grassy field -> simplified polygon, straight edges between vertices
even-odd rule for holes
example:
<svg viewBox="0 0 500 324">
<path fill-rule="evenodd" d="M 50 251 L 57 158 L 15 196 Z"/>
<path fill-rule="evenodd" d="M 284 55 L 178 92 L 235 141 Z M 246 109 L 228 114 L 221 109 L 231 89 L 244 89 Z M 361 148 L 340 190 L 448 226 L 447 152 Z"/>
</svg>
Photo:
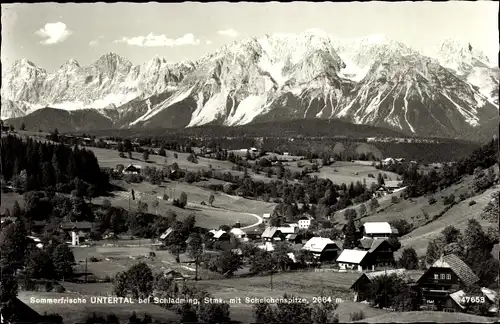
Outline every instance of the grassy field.
<svg viewBox="0 0 500 324">
<path fill-rule="evenodd" d="M 443 211 L 446 207 L 443 203 L 443 197 L 453 193 L 457 199 L 462 193 L 466 193 L 471 190 L 472 182 L 472 177 L 467 177 L 461 182 L 443 190 L 434 195 L 436 203 L 429 205 L 429 197 L 424 196 L 405 200 L 400 199 L 398 203 L 392 203 L 391 199 L 393 195 L 399 198 L 400 193 L 387 195 L 378 199 L 380 206 L 375 213 L 370 213 L 366 216 L 360 218 L 362 222 L 393 221 L 391 220 L 403 219 L 417 226 L 426 222 L 424 211 L 428 214 L 430 220 L 435 215 Z M 346 222 L 343 216 L 343 211 L 337 211 L 335 220 L 342 224 Z M 348 207 L 359 211 L 360 204 L 354 206 Z"/>
<path fill-rule="evenodd" d="M 338 184 L 346 183 L 344 184 L 348 185 L 352 182 L 360 181 L 362 184 L 364 179 L 368 186 L 377 182 L 378 173 L 386 174 L 388 178 L 387 180 L 398 180 L 398 175 L 391 172 L 381 171 L 370 165 L 364 165 L 351 162 L 336 162 L 329 166 L 325 166 L 320 168 L 319 172 L 311 173 L 311 177 L 317 175 L 319 178 L 330 179 L 333 183 Z M 376 178 L 372 178 L 367 175 L 371 174 Z"/>
<path fill-rule="evenodd" d="M 498 191 L 498 187 L 493 187 L 482 194 L 465 200 L 454 206 L 438 219 L 416 229 L 402 238 L 401 239 L 402 247 L 413 247 L 419 255 L 425 254 L 428 242 L 438 236 L 443 229 L 448 225 L 452 225 L 463 232 L 467 225 L 468 219 L 477 219 L 484 228 L 494 225 L 481 219 L 480 216 L 484 208 L 490 200 L 493 192 Z M 477 203 L 469 207 L 469 202 L 473 200 Z"/>
<path fill-rule="evenodd" d="M 178 315 L 153 304 L 103 304 L 91 303 L 90 296 L 71 293 L 67 293 L 19 291 L 18 298 L 41 315 L 46 314 L 56 313 L 63 317 L 64 323 L 83 323 L 87 317 L 93 313 L 97 315 L 106 315 L 111 313 L 116 315 L 121 322 L 127 322 L 131 314 L 135 311 L 137 315 L 142 317 L 146 313 L 151 315 L 154 320 L 169 322 L 180 319 Z M 72 304 L 67 303 L 51 304 L 36 302 L 36 299 L 48 298 L 52 299 L 63 298 L 79 298 L 86 299 L 86 303 Z M 97 296 L 106 296 L 100 294 Z"/>
<path fill-rule="evenodd" d="M 234 164 L 228 161 L 222 161 L 200 157 L 198 157 L 198 163 L 190 163 L 187 159 L 190 154 L 177 152 L 178 158 L 173 158 L 176 152 L 166 150 L 167 157 L 156 155 L 150 155 L 147 162 L 143 160 L 143 154 L 136 152 L 132 153 L 132 159 L 129 159 L 127 154 L 125 154 L 125 158 L 120 157 L 117 150 L 89 147 L 85 147 L 95 153 L 101 167 L 109 167 L 114 168 L 119 164 L 126 166 L 130 164 L 143 166 L 157 167 L 162 168 L 165 164 L 165 159 L 167 160 L 167 164 L 169 165 L 175 162 L 178 164 L 179 168 L 189 171 L 196 172 L 203 170 L 209 170 L 210 166 L 214 172 L 229 172 L 234 176 L 243 177 L 244 172 L 242 171 L 233 170 Z M 256 174 L 249 170 L 248 173 L 254 180 L 261 180 L 267 182 L 272 181 L 272 178 L 268 178 L 262 174 Z"/>
<path fill-rule="evenodd" d="M 312 298 L 321 296 L 328 297 L 335 299 L 339 298 L 343 301 L 339 307 L 339 311 L 347 315 L 347 321 L 350 312 L 357 310 L 360 307 L 364 309 L 363 304 L 351 302 L 352 299 L 351 292 L 347 291 L 350 286 L 360 275 L 356 273 L 341 273 L 329 271 L 319 272 L 310 271 L 306 272 L 292 272 L 273 275 L 272 280 L 272 290 L 271 288 L 271 276 L 199 281 L 194 284 L 200 287 L 216 297 L 228 301 L 232 298 L 241 297 L 242 303 L 231 304 L 231 319 L 247 323 L 254 321 L 253 317 L 252 304 L 245 303 L 245 298 L 280 298 L 286 293 L 298 297 L 306 298 L 310 302 L 312 302 Z M 379 315 L 377 313 L 372 316 Z"/>
<path fill-rule="evenodd" d="M 151 267 L 154 273 L 162 272 L 170 268 L 178 271 L 185 275 L 194 276 L 196 266 L 184 263 L 179 264 L 175 262 L 175 258 L 169 251 L 161 250 L 156 250 L 151 244 L 151 240 L 142 240 L 136 239 L 134 240 L 122 241 L 120 245 L 116 244 L 113 240 L 97 242 L 97 244 L 89 247 L 74 247 L 73 251 L 77 265 L 74 271 L 81 273 L 85 273 L 85 260 L 87 257 L 87 273 L 91 273 L 98 278 L 104 278 L 108 275 L 111 279 L 119 272 L 127 270 L 132 266 L 140 262 L 145 262 Z M 221 278 L 220 276 L 207 270 L 199 268 L 198 275 L 203 279 Z M 90 262 L 91 257 L 98 258 L 97 262 Z M 155 252 L 155 257 L 149 257 L 149 252 Z M 187 256 L 182 259 L 189 259 Z"/>
<path fill-rule="evenodd" d="M 493 323 L 498 321 L 494 318 L 490 318 L 460 313 L 437 312 L 429 311 L 417 311 L 415 312 L 392 312 L 382 315 L 374 317 L 368 317 L 365 319 L 358 322 L 363 323 L 414 323 L 418 322 L 439 323 L 461 323 L 465 322 L 472 323 Z"/>
<path fill-rule="evenodd" d="M 138 200 L 148 203 L 149 208 L 149 212 L 154 213 L 157 211 L 152 207 L 152 201 L 158 200 L 159 204 L 157 212 L 160 215 L 165 215 L 168 210 L 172 210 L 178 215 L 178 219 L 181 220 L 191 214 L 195 214 L 197 226 L 208 228 L 218 227 L 221 225 L 232 225 L 239 221 L 242 226 L 249 226 L 257 223 L 260 219 L 256 216 L 262 216 L 263 213 L 270 213 L 274 208 L 275 204 L 228 195 L 218 192 L 214 192 L 208 189 L 198 186 L 180 182 L 175 182 L 165 183 L 164 186 L 158 186 L 145 182 L 137 184 L 127 183 L 121 181 L 116 183 L 129 191 L 120 191 L 114 192 L 114 196 L 110 197 L 101 197 L 93 200 L 94 203 L 100 204 L 104 199 L 108 199 L 112 205 L 118 206 L 128 209 L 129 205 L 130 190 L 134 188 L 136 200 L 130 200 L 130 209 L 136 209 Z M 174 198 L 178 198 L 182 192 L 185 192 L 188 198 L 188 206 L 184 209 L 173 207 L 172 202 Z M 210 194 L 214 195 L 215 199 L 213 207 L 208 205 L 208 201 Z M 165 193 L 169 196 L 169 200 L 158 199 Z M 207 205 L 201 205 L 204 201 Z"/>
</svg>

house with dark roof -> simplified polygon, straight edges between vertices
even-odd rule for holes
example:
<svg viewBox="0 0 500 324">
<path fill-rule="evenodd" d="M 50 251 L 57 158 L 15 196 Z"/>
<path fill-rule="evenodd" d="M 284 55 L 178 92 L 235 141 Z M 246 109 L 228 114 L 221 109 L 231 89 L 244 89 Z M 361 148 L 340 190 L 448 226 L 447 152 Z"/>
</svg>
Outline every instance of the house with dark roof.
<svg viewBox="0 0 500 324">
<path fill-rule="evenodd" d="M 264 241 L 270 241 L 283 240 L 285 239 L 285 235 L 280 231 L 278 227 L 267 227 L 261 236 Z"/>
<path fill-rule="evenodd" d="M 305 243 L 302 249 L 312 252 L 315 257 L 320 261 L 332 261 L 336 260 L 340 250 L 336 243 L 329 238 L 317 237 L 313 237 Z"/>
<path fill-rule="evenodd" d="M 86 221 L 82 221 L 80 222 L 65 222 L 60 225 L 60 230 L 65 233 L 66 236 L 71 238 L 71 245 L 79 245 L 81 237 L 84 240 L 89 238 L 90 234 L 94 227 L 93 223 Z"/>
<path fill-rule="evenodd" d="M 246 237 L 250 240 L 257 240 L 261 239 L 262 233 L 263 235 L 263 230 L 257 227 L 256 228 L 246 229 L 244 230 L 246 234 Z"/>
<path fill-rule="evenodd" d="M 497 296 L 496 292 L 490 289 L 482 287 L 481 292 L 473 296 L 469 295 L 466 295 L 464 291 L 460 290 L 450 294 L 446 297 L 443 303 L 443 310 L 450 312 L 467 312 L 466 299 L 463 297 L 469 297 L 480 298 L 480 302 L 486 304 L 488 308 L 488 312 L 490 316 L 495 316 L 498 312 L 498 305 L 496 300 Z"/>
<path fill-rule="evenodd" d="M 446 299 L 449 295 L 460 290 L 460 286 L 476 284 L 479 280 L 476 274 L 471 270 L 469 266 L 454 254 L 451 254 L 442 256 L 419 278 L 417 282 L 421 296 L 421 303 L 423 307 L 438 310 L 442 310 Z"/>
<path fill-rule="evenodd" d="M 125 169 L 124 167 L 123 173 L 126 174 L 139 174 L 141 171 L 141 166 L 137 165 L 129 164 Z"/>
<path fill-rule="evenodd" d="M 394 252 L 391 246 L 385 238 L 369 238 L 365 237 L 360 240 L 360 244 L 359 248 L 368 252 L 369 254 L 370 263 L 372 267 L 393 266 L 395 263 Z"/>
<path fill-rule="evenodd" d="M 357 302 L 364 301 L 368 299 L 368 294 L 370 286 L 373 282 L 375 278 L 386 275 L 389 276 L 395 274 L 399 276 L 406 276 L 406 269 L 392 269 L 388 270 L 362 273 L 358 279 L 351 285 L 350 290 L 354 290 L 354 301 Z"/>
<path fill-rule="evenodd" d="M 301 244 L 302 242 L 302 238 L 300 234 L 287 234 L 285 238 L 287 242 L 289 242 L 295 244 Z"/>
</svg>

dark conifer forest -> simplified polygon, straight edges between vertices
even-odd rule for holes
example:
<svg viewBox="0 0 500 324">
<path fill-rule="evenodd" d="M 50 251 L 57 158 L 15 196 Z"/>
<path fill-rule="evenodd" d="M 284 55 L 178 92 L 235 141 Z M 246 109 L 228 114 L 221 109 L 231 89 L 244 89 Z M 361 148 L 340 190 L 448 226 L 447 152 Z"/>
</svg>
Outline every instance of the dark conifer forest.
<svg viewBox="0 0 500 324">
<path fill-rule="evenodd" d="M 42 190 L 51 190 L 68 193 L 73 190 L 84 191 L 80 194 L 87 196 L 93 196 L 105 193 L 109 187 L 109 177 L 101 171 L 97 159 L 92 151 L 76 147 L 72 148 L 68 146 L 37 141 L 30 138 L 24 140 L 18 137 L 9 135 L 1 138 L 1 173 L 4 182 L 12 181 L 13 187 L 21 191 Z"/>
</svg>

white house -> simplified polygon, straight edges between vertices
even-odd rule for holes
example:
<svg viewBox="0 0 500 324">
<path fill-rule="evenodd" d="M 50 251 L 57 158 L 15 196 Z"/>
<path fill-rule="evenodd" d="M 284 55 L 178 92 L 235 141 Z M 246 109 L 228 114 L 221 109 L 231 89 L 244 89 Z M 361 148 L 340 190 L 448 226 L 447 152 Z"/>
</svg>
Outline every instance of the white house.
<svg viewBox="0 0 500 324">
<path fill-rule="evenodd" d="M 367 268 L 367 261 L 368 251 L 356 250 L 344 249 L 340 255 L 336 260 L 338 264 L 341 271 L 352 270 L 356 270 L 360 272 L 365 268 Z"/>
<path fill-rule="evenodd" d="M 298 227 L 301 229 L 307 229 L 311 226 L 311 222 L 314 218 L 313 217 L 309 215 L 304 215 L 306 216 L 302 216 L 298 221 Z"/>
<path fill-rule="evenodd" d="M 243 241 L 247 241 L 248 239 L 246 233 L 247 232 L 245 232 L 239 228 L 232 228 L 230 232 L 231 233 L 237 238 Z"/>
<path fill-rule="evenodd" d="M 263 217 L 264 222 L 268 222 L 270 220 L 271 216 L 271 214 L 269 213 L 265 213 L 264 212 Z"/>
<path fill-rule="evenodd" d="M 367 237 L 376 238 L 374 237 L 388 238 L 393 234 L 393 230 L 388 222 L 365 222 L 361 227 L 361 229 L 363 237 Z"/>
</svg>

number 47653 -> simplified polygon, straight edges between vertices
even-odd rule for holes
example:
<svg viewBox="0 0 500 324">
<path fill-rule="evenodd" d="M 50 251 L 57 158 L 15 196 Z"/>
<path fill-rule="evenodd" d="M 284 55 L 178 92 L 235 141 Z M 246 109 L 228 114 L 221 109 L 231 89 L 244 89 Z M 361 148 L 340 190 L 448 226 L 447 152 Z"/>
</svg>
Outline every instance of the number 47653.
<svg viewBox="0 0 500 324">
<path fill-rule="evenodd" d="M 465 296 L 461 298 L 461 303 L 485 303 L 485 297 L 483 296 L 477 296 L 479 297 L 471 296 Z"/>
</svg>

